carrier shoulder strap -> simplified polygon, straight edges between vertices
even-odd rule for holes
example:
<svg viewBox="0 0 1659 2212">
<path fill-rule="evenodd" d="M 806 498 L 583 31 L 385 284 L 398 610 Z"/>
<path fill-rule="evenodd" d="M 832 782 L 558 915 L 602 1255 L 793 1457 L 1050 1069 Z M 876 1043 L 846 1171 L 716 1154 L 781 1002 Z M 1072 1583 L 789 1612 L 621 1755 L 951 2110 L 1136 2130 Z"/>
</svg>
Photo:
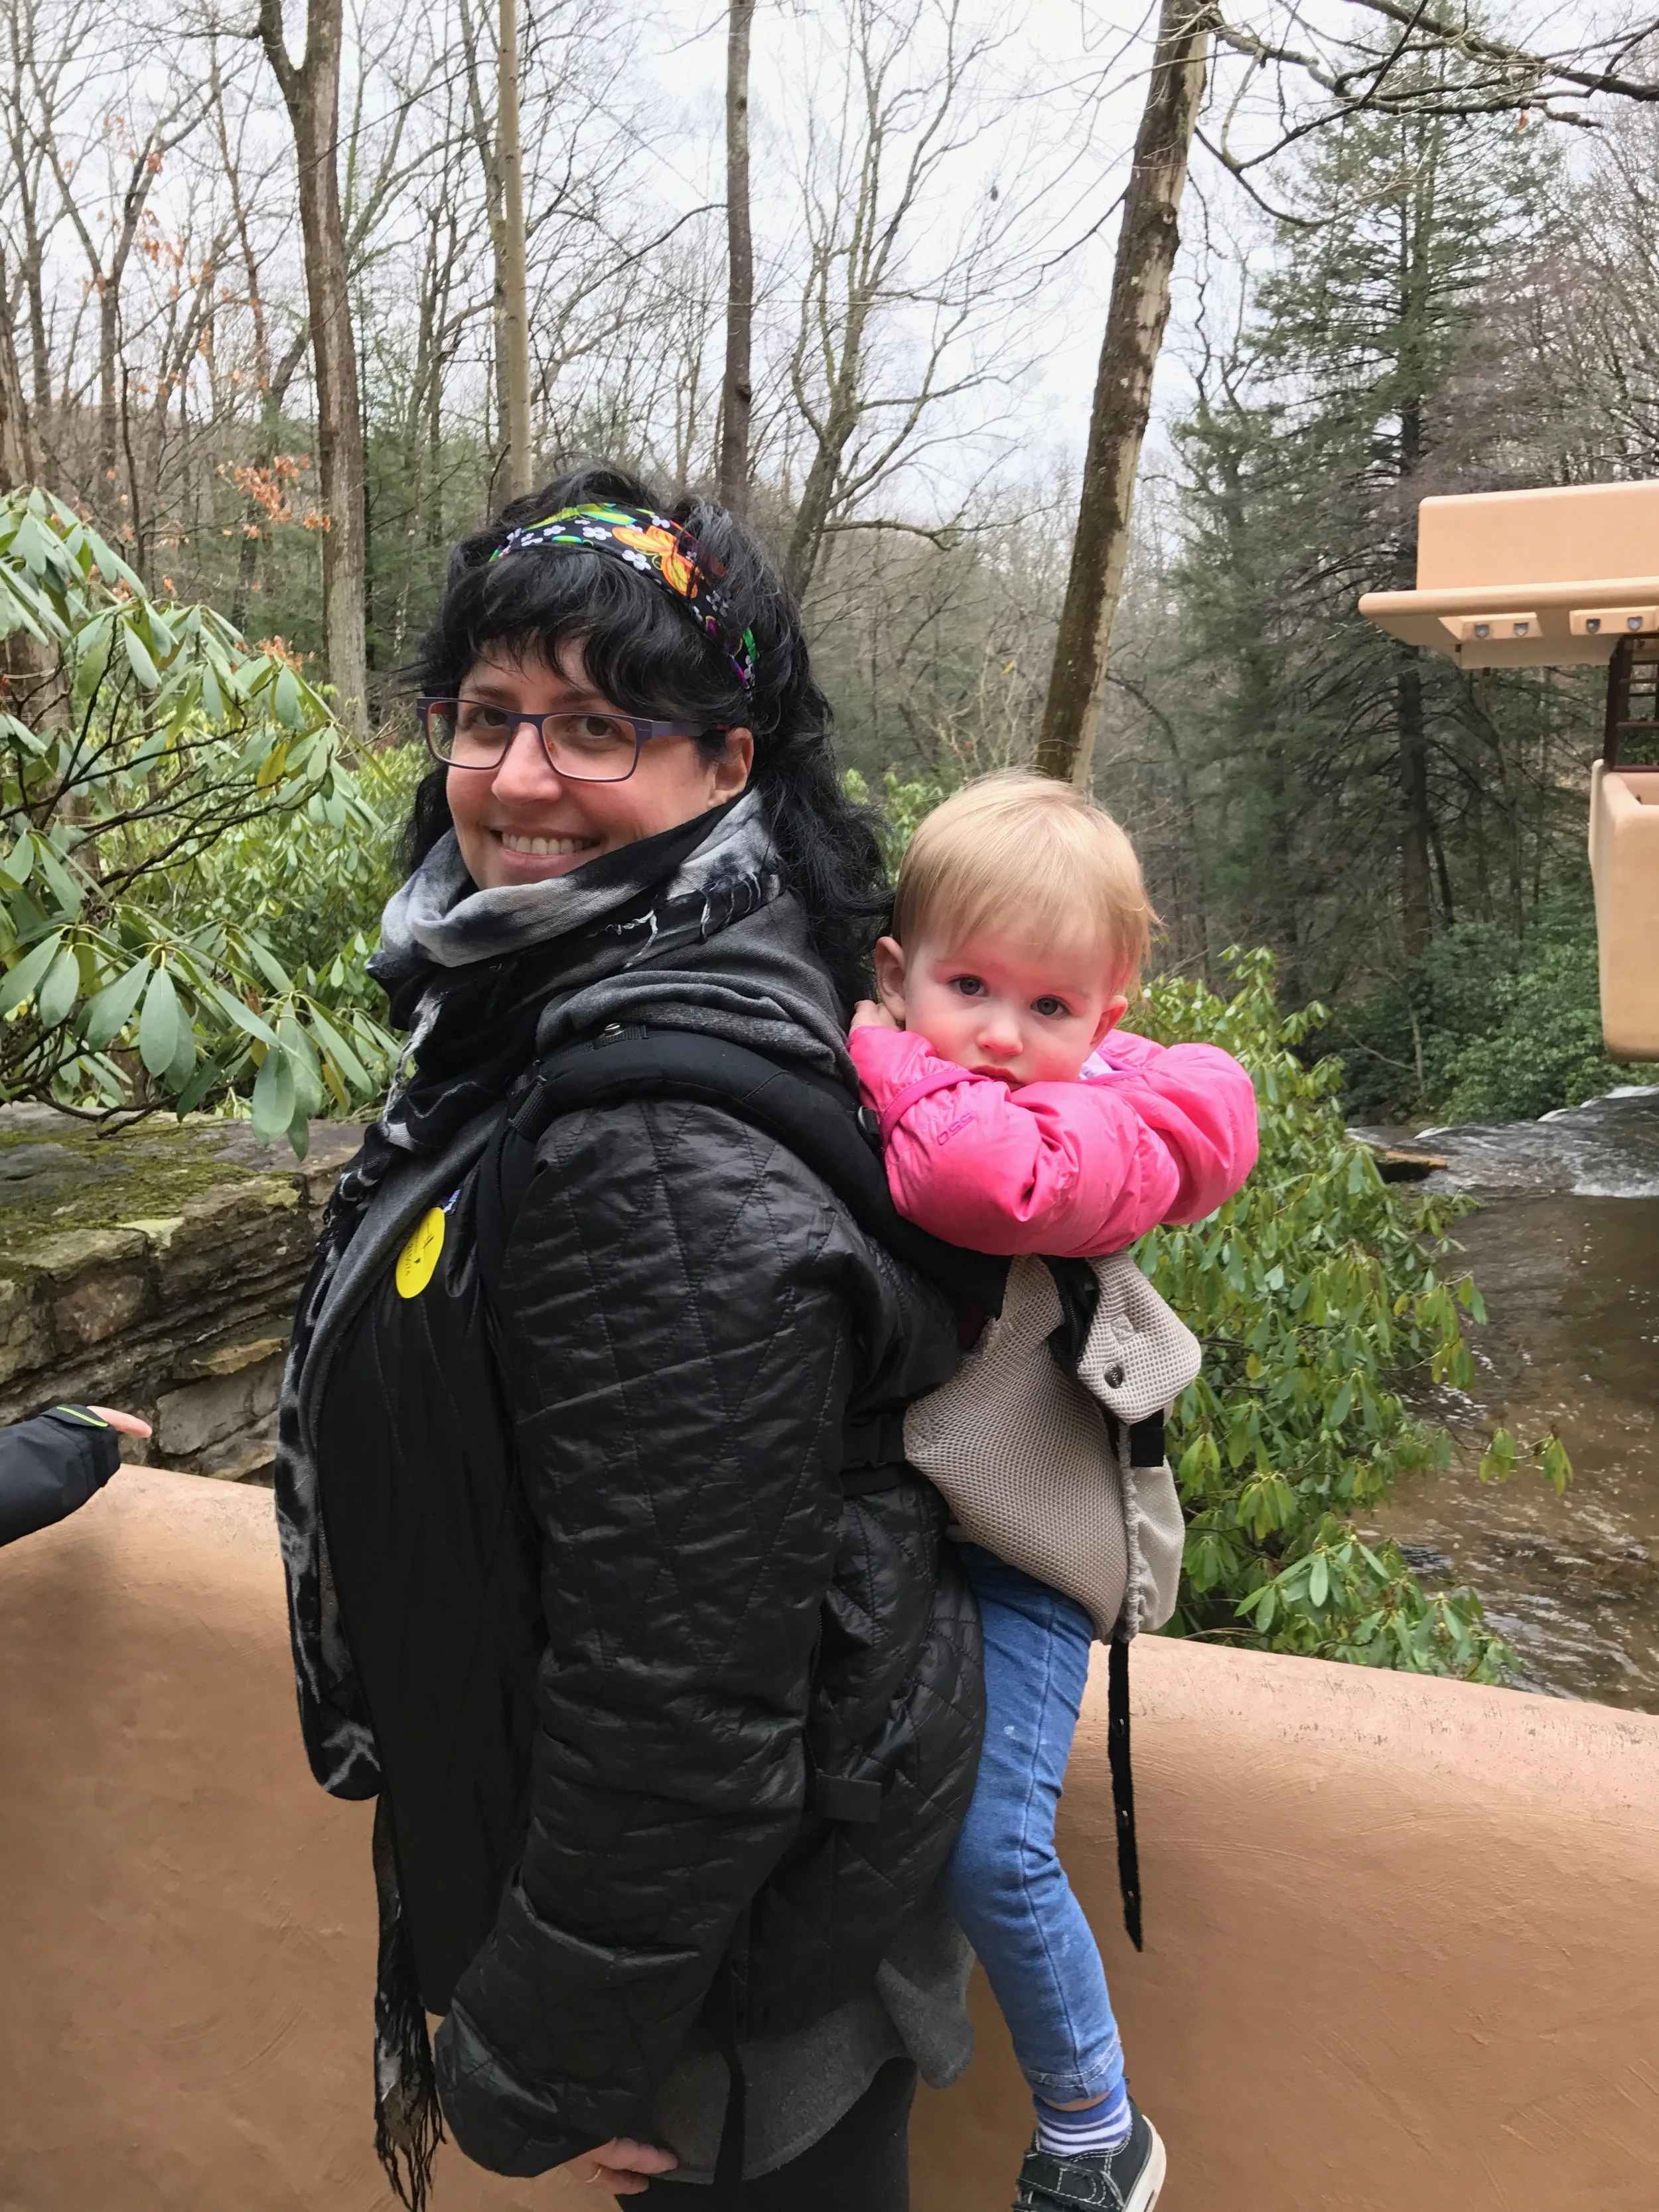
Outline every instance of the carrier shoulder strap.
<svg viewBox="0 0 1659 2212">
<path fill-rule="evenodd" d="M 1008 1262 L 951 1246 L 902 1218 L 891 1203 L 874 1119 L 836 1079 L 702 1032 L 612 1024 L 594 1037 L 563 1048 L 538 1062 L 509 1101 L 509 1114 L 478 1182 L 477 1265 L 492 1295 L 497 1288 L 508 1233 L 533 1175 L 535 1147 L 556 1118 L 578 1109 L 613 1106 L 646 1098 L 681 1100 L 712 1105 L 775 1139 L 814 1171 L 834 1192 L 866 1234 L 944 1292 L 958 1307 L 995 1316 L 1002 1308 Z"/>
</svg>

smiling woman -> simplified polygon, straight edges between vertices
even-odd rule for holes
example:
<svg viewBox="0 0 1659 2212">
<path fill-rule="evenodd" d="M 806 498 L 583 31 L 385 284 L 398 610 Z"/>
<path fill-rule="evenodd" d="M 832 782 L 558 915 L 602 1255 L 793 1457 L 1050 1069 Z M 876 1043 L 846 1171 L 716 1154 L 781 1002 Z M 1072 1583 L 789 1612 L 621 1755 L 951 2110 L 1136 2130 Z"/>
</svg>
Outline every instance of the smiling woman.
<svg viewBox="0 0 1659 2212">
<path fill-rule="evenodd" d="M 295 1328 L 276 1474 L 302 1722 L 316 1778 L 339 1796 L 374 1797 L 382 1946 L 375 2012 L 378 2143 L 404 2201 L 423 2203 L 441 2112 L 464 2152 L 497 2172 L 529 2175 L 562 2166 L 618 2194 L 805 2212 L 902 2212 L 906 2119 L 917 2072 L 944 2081 L 966 2062 L 965 1949 L 932 1897 L 971 1789 L 982 1706 L 976 1620 L 933 1493 L 896 1465 L 870 1466 L 871 1437 L 957 1364 L 956 1319 L 939 1297 L 880 1251 L 799 1158 L 716 1104 L 652 1096 L 564 1113 L 544 1130 L 513 1205 L 501 1172 L 509 1119 L 550 1053 L 619 1027 L 699 1031 L 855 1094 L 844 1028 L 886 900 L 874 836 L 841 792 L 796 611 L 756 540 L 721 509 L 686 501 L 663 514 L 641 485 L 596 468 L 563 477 L 459 547 L 422 655 L 422 720 L 434 764 L 416 799 L 407 881 L 388 905 L 374 969 L 412 1043 L 382 1121 L 343 1179 Z"/>
</svg>

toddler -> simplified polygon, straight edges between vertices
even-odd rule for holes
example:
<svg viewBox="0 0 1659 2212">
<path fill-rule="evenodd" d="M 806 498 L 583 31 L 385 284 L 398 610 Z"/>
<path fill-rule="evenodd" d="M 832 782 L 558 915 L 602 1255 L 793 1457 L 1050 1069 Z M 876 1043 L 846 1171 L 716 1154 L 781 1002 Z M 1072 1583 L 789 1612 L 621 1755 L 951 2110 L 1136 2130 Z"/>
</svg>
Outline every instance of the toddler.
<svg viewBox="0 0 1659 2212">
<path fill-rule="evenodd" d="M 1054 1819 L 1094 1640 L 1159 1625 L 1173 1607 L 1182 1526 L 1156 1416 L 1197 1370 L 1196 1345 L 1121 1252 L 1156 1224 L 1199 1220 L 1239 1188 L 1256 1157 L 1256 1107 L 1249 1077 L 1226 1053 L 1202 1044 L 1164 1048 L 1116 1029 L 1137 981 L 1152 917 L 1133 848 L 1112 817 L 1065 784 L 1017 773 L 985 779 L 951 798 L 922 823 L 902 863 L 890 936 L 875 950 L 879 1001 L 859 1006 L 849 1044 L 867 1103 L 879 1116 L 891 1194 L 905 1217 L 955 1244 L 1012 1257 L 1004 1310 L 970 1349 L 960 1375 L 907 1417 L 907 1455 L 945 1494 L 983 1617 L 988 1717 L 975 1794 L 946 1876 L 950 1902 L 987 1971 L 1035 2098 L 1037 2131 L 1022 2170 L 1015 2212 L 1083 2207 L 1150 2212 L 1164 2179 L 1164 2147 L 1130 2098 L 1100 1955 L 1054 1849 Z M 1131 1444 L 1151 1427 L 1158 1465 Z"/>
</svg>

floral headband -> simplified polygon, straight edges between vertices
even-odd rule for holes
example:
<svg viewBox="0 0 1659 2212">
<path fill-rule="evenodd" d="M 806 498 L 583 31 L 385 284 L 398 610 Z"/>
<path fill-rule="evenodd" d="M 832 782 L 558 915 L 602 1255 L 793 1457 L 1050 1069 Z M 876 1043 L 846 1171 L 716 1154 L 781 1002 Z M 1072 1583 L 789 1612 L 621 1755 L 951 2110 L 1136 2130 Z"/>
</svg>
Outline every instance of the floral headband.
<svg viewBox="0 0 1659 2212">
<path fill-rule="evenodd" d="M 720 647 L 745 691 L 753 684 L 757 651 L 751 629 L 737 628 L 728 594 L 720 586 L 725 570 L 679 523 L 648 510 L 592 502 L 561 510 L 538 521 L 514 529 L 489 560 L 540 546 L 605 552 L 655 578 L 689 610 L 701 629 Z"/>
</svg>

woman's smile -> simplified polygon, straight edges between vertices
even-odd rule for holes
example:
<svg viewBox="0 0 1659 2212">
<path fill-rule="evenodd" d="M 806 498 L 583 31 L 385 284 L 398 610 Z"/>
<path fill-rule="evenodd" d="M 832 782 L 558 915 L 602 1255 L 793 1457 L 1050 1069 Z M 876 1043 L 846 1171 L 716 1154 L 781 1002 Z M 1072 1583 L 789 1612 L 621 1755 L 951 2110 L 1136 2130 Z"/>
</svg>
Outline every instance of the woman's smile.
<svg viewBox="0 0 1659 2212">
<path fill-rule="evenodd" d="M 537 854 L 565 854 L 592 850 L 598 840 L 571 837 L 527 837 L 503 830 L 501 834 L 502 842 L 508 851 Z"/>
<path fill-rule="evenodd" d="M 601 840 L 594 836 L 530 835 L 505 830 L 486 833 L 498 839 L 503 861 L 555 860 L 577 865 L 601 850 Z M 523 879 L 529 880 L 565 871 L 544 867 L 524 872 Z"/>
</svg>

